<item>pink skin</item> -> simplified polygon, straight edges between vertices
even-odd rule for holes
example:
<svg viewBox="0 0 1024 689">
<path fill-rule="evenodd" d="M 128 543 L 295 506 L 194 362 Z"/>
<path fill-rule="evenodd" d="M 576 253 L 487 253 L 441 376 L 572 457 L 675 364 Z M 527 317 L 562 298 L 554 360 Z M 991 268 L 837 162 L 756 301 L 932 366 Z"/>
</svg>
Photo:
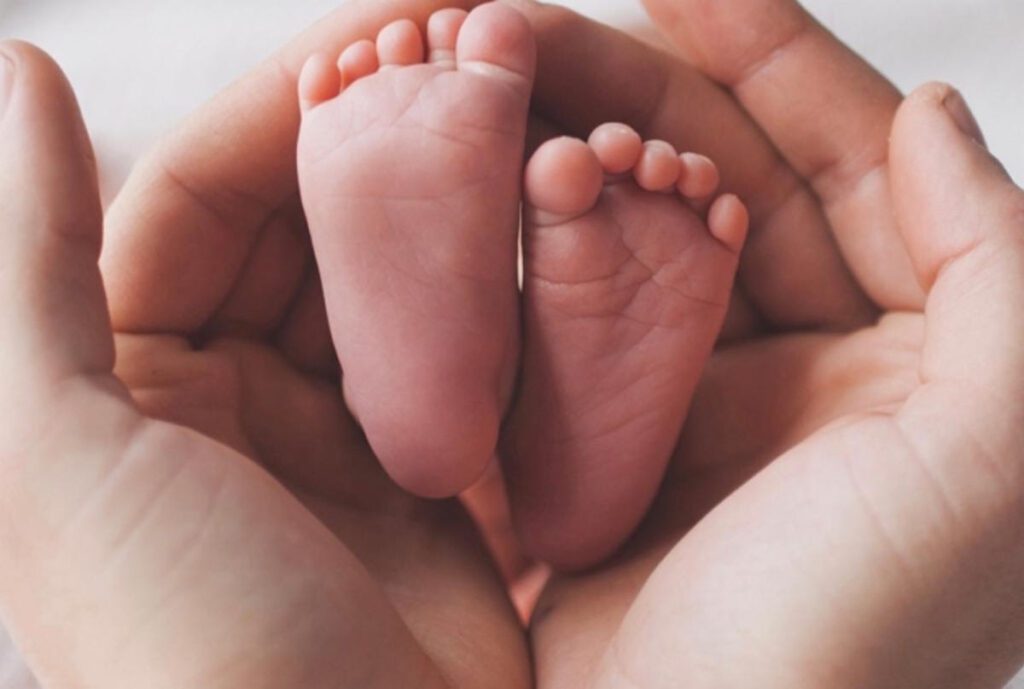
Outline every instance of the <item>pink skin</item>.
<svg viewBox="0 0 1024 689">
<path fill-rule="evenodd" d="M 624 125 L 607 124 L 595 131 L 588 142 L 565 138 L 549 141 L 536 152 L 526 169 L 524 322 L 525 344 L 520 392 L 503 440 L 516 527 L 531 554 L 566 570 L 589 566 L 608 556 L 630 535 L 648 509 L 678 438 L 696 385 L 723 323 L 748 223 L 746 207 L 733 195 L 711 199 L 718 187 L 718 169 L 704 156 L 678 153 L 664 141 L 643 142 L 638 134 Z M 694 211 L 699 205 L 709 209 L 705 215 Z"/>
<path fill-rule="evenodd" d="M 425 37 L 412 21 L 398 21 L 383 29 L 376 40 L 353 44 L 338 59 L 316 55 L 305 65 L 298 94 L 304 114 L 298 155 L 301 191 L 323 283 L 334 342 L 342 366 L 345 397 L 386 470 L 403 487 L 424 497 L 450 497 L 473 484 L 495 454 L 500 421 L 511 397 L 520 342 L 516 250 L 523 156 L 536 50 L 531 28 L 521 13 L 495 2 L 472 11 L 442 10 L 430 18 Z"/>
</svg>

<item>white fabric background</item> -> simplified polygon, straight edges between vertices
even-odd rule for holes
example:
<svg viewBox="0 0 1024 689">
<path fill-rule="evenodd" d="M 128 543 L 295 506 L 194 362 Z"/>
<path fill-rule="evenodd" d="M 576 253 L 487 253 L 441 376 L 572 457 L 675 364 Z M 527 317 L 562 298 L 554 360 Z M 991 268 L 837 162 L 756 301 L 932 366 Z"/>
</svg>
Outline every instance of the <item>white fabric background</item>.
<svg viewBox="0 0 1024 689">
<path fill-rule="evenodd" d="M 137 157 L 155 138 L 293 34 L 336 6 L 339 0 L 0 0 L 0 36 L 27 39 L 44 47 L 63 65 L 78 93 L 97 148 L 104 179 L 104 193 L 109 199 Z M 1024 107 L 1024 2 L 1013 0 L 805 0 L 805 4 L 842 37 L 906 90 L 932 78 L 950 81 L 962 89 L 974 109 L 996 154 L 1000 155 L 1018 181 L 1024 180 L 1024 135 L 1020 130 Z M 636 26 L 645 19 L 637 0 L 569 0 L 564 3 L 609 23 Z M 32 689 L 36 686 L 19 662 L 0 628 L 0 689 Z M 1011 687 L 1024 689 L 1024 674 Z"/>
</svg>

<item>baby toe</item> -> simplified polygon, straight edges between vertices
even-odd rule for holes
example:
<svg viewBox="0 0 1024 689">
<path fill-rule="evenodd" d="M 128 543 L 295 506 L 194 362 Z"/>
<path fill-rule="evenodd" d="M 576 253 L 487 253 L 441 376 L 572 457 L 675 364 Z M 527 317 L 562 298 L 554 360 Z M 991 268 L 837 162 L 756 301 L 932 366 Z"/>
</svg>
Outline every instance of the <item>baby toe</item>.
<svg viewBox="0 0 1024 689">
<path fill-rule="evenodd" d="M 637 132 L 627 125 L 615 123 L 609 123 L 600 126 L 592 133 L 588 142 L 600 161 L 605 172 L 614 175 L 627 173 L 636 166 L 644 152 L 643 140 Z"/>
<path fill-rule="evenodd" d="M 679 193 L 687 199 L 706 199 L 716 192 L 720 183 L 720 175 L 717 167 L 713 161 L 705 156 L 694 153 L 684 153 L 679 157 L 682 163 L 680 175 L 677 186 Z"/>
<path fill-rule="evenodd" d="M 432 15 L 428 23 L 427 33 L 428 47 L 428 58 L 431 63 L 440 64 L 449 64 L 454 66 L 456 57 L 456 47 L 459 34 L 468 16 L 468 12 L 454 7 L 436 12 Z"/>
<path fill-rule="evenodd" d="M 379 63 L 376 44 L 368 40 L 364 40 L 351 45 L 343 52 L 338 61 L 338 71 L 341 76 L 342 88 L 346 88 L 356 81 L 374 73 L 379 69 Z"/>
<path fill-rule="evenodd" d="M 379 33 L 376 44 L 379 62 L 382 67 L 407 66 L 422 63 L 424 59 L 424 47 L 422 35 L 417 25 L 412 20 L 402 19 L 387 26 Z"/>
<path fill-rule="evenodd" d="M 712 235 L 720 242 L 735 253 L 739 253 L 742 249 L 748 234 L 749 224 L 749 213 L 744 203 L 736 196 L 732 194 L 726 194 L 715 200 L 708 213 L 708 227 Z"/>
<path fill-rule="evenodd" d="M 298 86 L 300 106 L 303 113 L 307 112 L 326 101 L 338 95 L 340 87 L 340 81 L 338 73 L 331 58 L 324 53 L 316 53 L 307 60 L 301 71 Z"/>
<path fill-rule="evenodd" d="M 681 173 L 682 161 L 671 144 L 663 141 L 654 140 L 645 143 L 641 157 L 634 170 L 634 176 L 637 183 L 641 188 L 650 191 L 667 191 L 675 187 Z"/>
</svg>

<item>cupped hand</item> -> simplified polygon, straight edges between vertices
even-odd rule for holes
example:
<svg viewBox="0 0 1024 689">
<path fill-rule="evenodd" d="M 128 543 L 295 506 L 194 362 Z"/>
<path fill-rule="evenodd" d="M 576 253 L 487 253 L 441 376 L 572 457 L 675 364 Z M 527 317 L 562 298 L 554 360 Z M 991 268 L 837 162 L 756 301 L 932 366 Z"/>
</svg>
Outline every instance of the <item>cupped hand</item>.
<svg viewBox="0 0 1024 689">
<path fill-rule="evenodd" d="M 712 361 L 663 495 L 635 542 L 614 562 L 585 576 L 560 578 L 550 588 L 533 624 L 536 671 L 540 687 L 583 686 L 994 686 L 1011 670 L 1019 650 L 1020 416 L 1021 197 L 981 148 L 956 132 L 938 105 L 949 93 L 933 88 L 911 99 L 892 128 L 901 95 L 786 0 L 660 1 L 651 8 L 691 65 L 559 11 L 518 3 L 535 21 L 543 49 L 537 109 L 556 128 L 582 135 L 600 121 L 617 119 L 720 161 L 728 184 L 750 201 L 756 225 L 723 350 Z M 336 401 L 336 371 L 297 202 L 293 166 L 298 114 L 293 102 L 295 71 L 309 53 L 368 37 L 391 18 L 426 16 L 445 2 L 352 3 L 206 108 L 143 163 L 106 219 L 109 310 L 117 333 L 117 369 L 95 261 L 100 225 L 92 172 L 75 119 L 40 115 L 68 97 L 62 82 L 29 100 L 20 80 L 4 120 L 4 195 L 7 226 L 3 342 L 6 391 L 0 549 L 20 567 L 0 573 L 3 614 L 45 681 L 93 686 L 343 685 L 354 667 L 364 685 L 525 686 L 529 678 L 514 617 L 455 510 L 419 504 L 390 492 Z"/>
<path fill-rule="evenodd" d="M 726 183 L 750 203 L 754 224 L 725 341 L 708 368 L 662 493 L 635 540 L 614 561 L 585 574 L 557 577 L 541 600 L 532 626 L 539 687 L 692 687 L 1001 687 L 1024 660 L 1024 619 L 1020 615 L 1024 577 L 1024 349 L 1024 196 L 987 151 L 961 96 L 947 86 L 927 85 L 907 99 L 789 0 L 647 0 L 652 15 L 682 56 L 682 60 L 558 9 L 519 2 L 542 36 L 538 112 L 554 130 L 580 135 L 601 121 L 617 120 L 719 161 Z"/>
<path fill-rule="evenodd" d="M 455 503 L 424 503 L 403 495 L 387 480 L 343 405 L 294 186 L 293 131 L 296 54 L 348 41 L 406 13 L 425 17 L 437 2 L 350 5 L 250 78 L 145 162 L 106 219 L 109 264 L 114 266 L 107 299 L 98 266 L 103 222 L 91 150 L 72 93 L 56 65 L 35 48 L 14 42 L 0 46 L 4 70 L 0 152 L 3 264 L 0 274 L 0 369 L 4 381 L 0 449 L 0 612 L 44 686 L 109 687 L 528 687 L 531 673 L 521 626 L 469 519 Z"/>
</svg>

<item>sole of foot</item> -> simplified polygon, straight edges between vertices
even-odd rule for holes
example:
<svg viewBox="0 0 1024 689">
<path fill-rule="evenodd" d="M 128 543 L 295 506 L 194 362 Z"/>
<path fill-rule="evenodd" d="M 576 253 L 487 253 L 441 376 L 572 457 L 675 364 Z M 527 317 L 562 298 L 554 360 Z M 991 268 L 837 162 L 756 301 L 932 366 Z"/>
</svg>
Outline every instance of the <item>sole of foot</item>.
<svg viewBox="0 0 1024 689">
<path fill-rule="evenodd" d="M 382 30 L 375 41 L 356 42 L 340 55 L 311 56 L 300 77 L 299 96 L 303 117 L 298 153 L 300 186 L 324 289 L 332 334 L 342 367 L 345 398 L 386 470 L 404 488 L 423 497 L 448 497 L 472 486 L 495 454 L 500 422 L 513 390 L 520 341 L 516 258 L 523 156 L 537 49 L 530 25 L 520 13 L 496 2 L 467 13 L 454 8 L 435 13 L 424 32 L 410 20 L 395 22 Z"/>
<path fill-rule="evenodd" d="M 693 153 L 679 154 L 668 142 L 645 141 L 627 125 L 609 124 L 596 129 L 588 142 L 566 138 L 551 140 L 538 149 L 525 170 L 524 352 L 519 392 L 502 443 L 517 530 L 531 554 L 564 570 L 590 566 L 610 555 L 628 538 L 649 508 L 680 435 L 692 396 L 723 325 L 748 224 L 748 213 L 738 197 L 718 194 L 719 173 L 711 160 Z"/>
</svg>

